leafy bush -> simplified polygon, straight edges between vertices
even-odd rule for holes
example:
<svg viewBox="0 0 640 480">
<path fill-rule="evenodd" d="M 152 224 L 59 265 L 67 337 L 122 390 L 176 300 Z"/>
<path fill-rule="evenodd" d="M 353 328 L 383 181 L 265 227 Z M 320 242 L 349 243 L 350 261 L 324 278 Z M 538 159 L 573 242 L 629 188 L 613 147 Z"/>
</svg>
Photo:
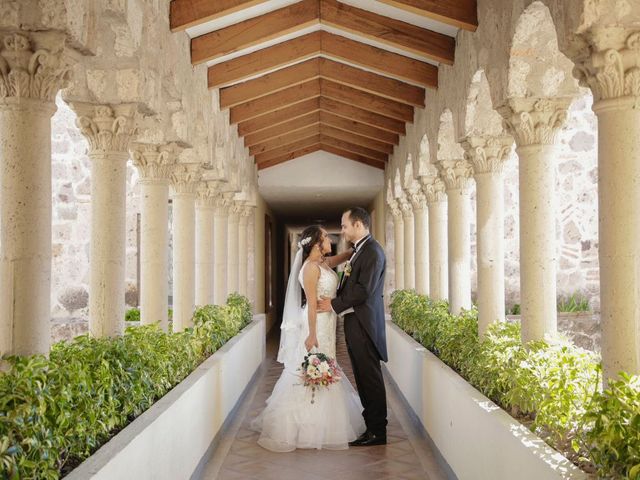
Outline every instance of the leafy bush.
<svg viewBox="0 0 640 480">
<path fill-rule="evenodd" d="M 565 313 L 578 312 L 586 312 L 590 311 L 589 303 L 588 299 L 579 293 L 574 293 L 568 297 L 559 297 L 557 304 L 557 311 Z"/>
<path fill-rule="evenodd" d="M 598 467 L 599 474 L 616 478 L 640 479 L 640 376 L 631 376 L 621 373 L 621 379 L 609 382 L 608 388 L 601 393 L 597 393 L 594 402 L 594 408 L 587 412 L 586 416 L 587 420 L 592 426 L 586 436 L 586 444 L 591 456 Z"/>
<path fill-rule="evenodd" d="M 130 308 L 132 309 L 128 309 L 125 313 L 125 321 L 128 322 L 135 322 L 140 321 L 140 310 L 137 308 Z"/>
<path fill-rule="evenodd" d="M 483 393 L 525 423 L 538 435 L 587 471 L 597 471 L 606 477 L 640 480 L 640 377 L 622 376 L 620 380 L 611 382 L 608 389 L 601 393 L 601 367 L 595 354 L 566 343 L 549 344 L 541 340 L 524 345 L 520 341 L 520 323 L 497 322 L 490 326 L 484 338 L 479 340 L 477 330 L 477 312 L 473 309 L 456 316 L 449 314 L 447 302 L 437 302 L 411 291 L 396 291 L 392 296 L 391 309 L 393 320 L 402 329 L 437 355 Z"/>
<path fill-rule="evenodd" d="M 235 296 L 228 306 L 205 306 L 194 313 L 194 327 L 175 334 L 166 334 L 155 325 L 129 328 L 123 337 L 98 339 L 85 336 L 77 337 L 71 342 L 61 342 L 53 346 L 49 359 L 39 355 L 24 357 L 6 357 L 11 369 L 0 375 L 0 478 L 17 479 L 57 479 L 89 456 L 111 437 L 144 411 L 193 371 L 203 360 L 240 331 L 252 319 L 248 300 Z"/>
<path fill-rule="evenodd" d="M 512 306 L 512 307 L 508 312 L 507 310 L 507 314 L 514 315 L 520 315 L 521 313 L 521 311 L 520 304 L 517 303 Z"/>
</svg>

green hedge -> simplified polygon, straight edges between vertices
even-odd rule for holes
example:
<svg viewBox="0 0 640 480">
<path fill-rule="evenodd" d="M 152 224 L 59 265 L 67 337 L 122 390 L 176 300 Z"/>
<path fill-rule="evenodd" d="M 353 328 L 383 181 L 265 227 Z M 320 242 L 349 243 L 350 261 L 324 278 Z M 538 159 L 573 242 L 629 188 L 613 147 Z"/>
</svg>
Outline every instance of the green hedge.
<svg viewBox="0 0 640 480">
<path fill-rule="evenodd" d="M 411 291 L 396 291 L 392 296 L 391 309 L 393 320 L 398 326 L 431 351 L 492 400 L 510 412 L 553 447 L 560 451 L 585 470 L 607 478 L 624 478 L 640 480 L 640 376 L 621 375 L 619 379 L 609 382 L 609 388 L 602 392 L 600 359 L 594 354 L 568 343 L 551 345 L 543 341 L 532 342 L 525 347 L 520 342 L 520 323 L 494 323 L 481 342 L 478 336 L 476 309 L 454 316 L 449 313 L 447 301 L 437 302 Z"/>
<path fill-rule="evenodd" d="M 129 327 L 123 337 L 103 339 L 80 336 L 69 342 L 61 342 L 53 346 L 48 359 L 43 356 L 7 357 L 11 369 L 0 375 L 0 479 L 57 479 L 75 467 L 192 372 L 198 365 L 250 322 L 252 317 L 248 300 L 238 295 L 230 295 L 225 306 L 207 306 L 197 309 L 194 314 L 194 327 L 179 333 L 167 334 L 155 326 Z"/>
</svg>

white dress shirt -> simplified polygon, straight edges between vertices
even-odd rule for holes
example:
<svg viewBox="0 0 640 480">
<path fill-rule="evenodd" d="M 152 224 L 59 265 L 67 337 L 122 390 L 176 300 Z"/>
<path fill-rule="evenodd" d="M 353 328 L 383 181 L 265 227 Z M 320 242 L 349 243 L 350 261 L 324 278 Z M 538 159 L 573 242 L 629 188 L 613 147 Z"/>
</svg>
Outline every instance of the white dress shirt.
<svg viewBox="0 0 640 480">
<path fill-rule="evenodd" d="M 368 234 L 363 237 L 355 242 L 354 246 L 354 250 L 348 262 L 350 264 L 358 252 L 361 248 L 372 235 Z M 353 306 L 339 313 L 335 312 L 340 316 L 343 316 L 349 313 L 354 313 Z M 343 282 L 346 282 L 348 280 L 344 277 L 345 273 L 343 271 L 343 278 L 344 278 Z"/>
</svg>

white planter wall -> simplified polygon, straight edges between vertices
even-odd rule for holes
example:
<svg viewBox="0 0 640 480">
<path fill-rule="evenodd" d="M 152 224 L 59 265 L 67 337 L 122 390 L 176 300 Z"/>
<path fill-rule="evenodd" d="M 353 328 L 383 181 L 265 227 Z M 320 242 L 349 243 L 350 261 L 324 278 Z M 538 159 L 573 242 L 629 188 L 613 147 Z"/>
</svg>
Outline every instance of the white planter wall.
<svg viewBox="0 0 640 480">
<path fill-rule="evenodd" d="M 252 323 L 202 364 L 182 382 L 102 447 L 65 478 L 69 480 L 146 480 L 174 480 L 189 479 L 265 357 L 265 315 L 255 315 Z"/>
<path fill-rule="evenodd" d="M 386 366 L 393 379 L 434 443 L 459 480 L 514 480 L 588 479 L 587 475 L 468 383 L 454 371 L 405 333 L 397 325 L 387 321 L 387 338 L 389 353 L 389 361 Z"/>
</svg>

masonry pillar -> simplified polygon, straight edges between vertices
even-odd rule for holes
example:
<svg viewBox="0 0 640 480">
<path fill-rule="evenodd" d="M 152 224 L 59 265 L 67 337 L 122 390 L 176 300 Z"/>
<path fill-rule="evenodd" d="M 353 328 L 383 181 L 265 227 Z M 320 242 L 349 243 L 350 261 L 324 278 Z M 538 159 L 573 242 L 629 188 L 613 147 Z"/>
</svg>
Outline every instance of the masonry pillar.
<svg viewBox="0 0 640 480">
<path fill-rule="evenodd" d="M 429 254 L 429 279 L 430 283 L 429 296 L 434 300 L 448 300 L 448 256 L 447 233 L 447 198 L 444 185 L 434 166 L 427 175 L 420 177 L 422 188 L 426 198 L 428 210 Z"/>
<path fill-rule="evenodd" d="M 191 326 L 195 304 L 195 209 L 196 191 L 200 177 L 198 164 L 176 164 L 172 176 L 172 192 L 173 220 L 172 224 L 173 238 L 173 332 L 180 332 Z"/>
<path fill-rule="evenodd" d="M 462 309 L 471 309 L 470 264 L 470 215 L 469 182 L 472 172 L 470 164 L 465 160 L 444 160 L 437 162 L 437 167 L 444 182 L 448 205 L 448 240 L 449 292 L 450 312 L 455 315 L 460 313 Z"/>
<path fill-rule="evenodd" d="M 618 26 L 590 29 L 588 38 L 589 52 L 576 67 L 593 92 L 594 100 L 593 109 L 598 118 L 599 259 L 601 288 L 600 293 L 602 332 L 602 352 L 604 375 L 607 379 L 615 378 L 620 370 L 632 374 L 640 374 L 640 108 L 640 84 L 638 73 L 640 62 L 640 32 Z"/>
<path fill-rule="evenodd" d="M 464 143 L 465 153 L 473 168 L 476 183 L 477 245 L 478 313 L 479 335 L 484 336 L 488 326 L 494 322 L 504 320 L 505 308 L 504 243 L 504 185 L 503 166 L 509 155 L 513 141 L 511 137 L 480 137 L 468 137 Z"/>
<path fill-rule="evenodd" d="M 557 133 L 565 122 L 571 99 L 567 98 L 542 99 L 538 98 L 511 98 L 507 104 L 499 109 L 516 141 L 516 149 L 519 159 L 520 261 L 522 338 L 524 343 L 555 335 L 557 331 L 556 269 L 557 265 L 556 240 L 555 160 L 557 156 Z"/>
<path fill-rule="evenodd" d="M 215 203 L 215 198 L 217 194 L 217 183 L 212 181 L 202 181 L 197 188 L 196 213 L 196 234 L 195 267 L 196 271 L 195 300 L 195 305 L 200 306 L 208 305 L 214 303 L 214 289 L 213 285 L 214 271 L 214 251 L 213 238 Z"/>
<path fill-rule="evenodd" d="M 129 157 L 129 149 L 134 130 L 137 108 L 135 104 L 96 105 L 88 103 L 72 102 L 71 106 L 78 116 L 76 122 L 89 144 L 89 157 L 91 161 L 91 233 L 90 256 L 89 327 L 92 337 L 112 337 L 124 334 L 125 297 L 126 223 L 126 164 Z"/>
<path fill-rule="evenodd" d="M 140 174 L 141 219 L 140 226 L 140 306 L 141 324 L 146 325 L 159 322 L 160 327 L 168 332 L 168 209 L 169 187 L 172 169 L 177 157 L 178 150 L 176 144 L 160 145 L 137 143 L 132 146 L 132 159 Z"/>
<path fill-rule="evenodd" d="M 214 303 L 217 305 L 225 305 L 227 296 L 227 262 L 228 248 L 227 244 L 228 234 L 228 213 L 230 202 L 224 195 L 219 194 L 216 199 L 216 205 L 214 215 Z"/>
<path fill-rule="evenodd" d="M 55 111 L 55 94 L 65 85 L 68 68 L 63 59 L 64 38 L 62 34 L 42 33 L 0 33 L 0 65 L 2 72 L 0 76 L 0 335 L 0 354 L 28 355 L 49 353 L 50 339 L 51 234 L 52 213 L 51 162 L 51 118 Z"/>
</svg>

